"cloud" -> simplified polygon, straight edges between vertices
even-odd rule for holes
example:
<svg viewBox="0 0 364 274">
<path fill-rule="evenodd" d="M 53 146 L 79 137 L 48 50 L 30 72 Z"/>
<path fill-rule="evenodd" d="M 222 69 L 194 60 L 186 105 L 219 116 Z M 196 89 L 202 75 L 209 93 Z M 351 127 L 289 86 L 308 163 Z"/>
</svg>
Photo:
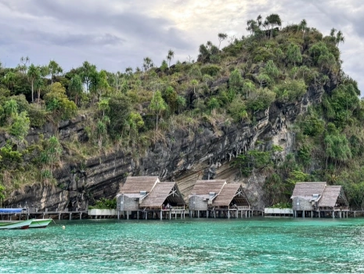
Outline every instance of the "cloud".
<svg viewBox="0 0 364 274">
<path fill-rule="evenodd" d="M 86 60 L 100 68 L 112 71 L 123 71 L 127 67 L 142 67 L 143 58 L 149 56 L 157 66 L 165 59 L 169 48 L 176 53 L 173 61 L 197 58 L 199 45 L 210 41 L 218 45 L 218 33 L 226 33 L 231 37 L 240 37 L 248 34 L 245 23 L 250 19 L 254 19 L 260 14 L 265 17 L 272 13 L 278 13 L 283 21 L 283 26 L 299 22 L 305 18 L 309 27 L 315 27 L 325 35 L 329 34 L 331 28 L 341 30 L 345 37 L 345 43 L 340 45 L 345 72 L 358 81 L 360 89 L 364 91 L 364 83 L 359 72 L 364 68 L 360 61 L 364 59 L 364 29 L 360 26 L 364 25 L 364 3 L 356 0 L 318 0 L 281 0 L 277 1 L 265 0 L 250 1 L 246 0 L 153 0 L 149 1 L 127 0 L 110 0 L 106 1 L 92 0 L 60 0 L 44 1 L 28 0 L 16 1 L 0 0 L 0 26 L 2 30 L 0 54 L 1 61 L 9 66 L 15 66 L 19 61 L 20 57 L 28 55 L 35 62 L 47 62 L 51 59 L 58 61 L 65 70 L 79 66 Z M 226 45 L 228 39 L 221 44 Z"/>
</svg>

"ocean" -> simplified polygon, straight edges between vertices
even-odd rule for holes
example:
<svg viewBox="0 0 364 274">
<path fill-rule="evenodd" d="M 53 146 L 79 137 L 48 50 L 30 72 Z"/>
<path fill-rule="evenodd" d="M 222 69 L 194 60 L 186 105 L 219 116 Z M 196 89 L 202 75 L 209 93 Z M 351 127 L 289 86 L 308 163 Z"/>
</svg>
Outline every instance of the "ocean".
<svg viewBox="0 0 364 274">
<path fill-rule="evenodd" d="M 335 273 L 364 272 L 364 218 L 338 219 L 316 219 L 268 218 L 261 217 L 248 219 L 194 219 L 172 220 L 87 220 L 57 221 L 42 229 L 12 230 L 0 230 L 0 273 L 6 273 L 214 273 L 310 273 L 314 272 Z"/>
</svg>

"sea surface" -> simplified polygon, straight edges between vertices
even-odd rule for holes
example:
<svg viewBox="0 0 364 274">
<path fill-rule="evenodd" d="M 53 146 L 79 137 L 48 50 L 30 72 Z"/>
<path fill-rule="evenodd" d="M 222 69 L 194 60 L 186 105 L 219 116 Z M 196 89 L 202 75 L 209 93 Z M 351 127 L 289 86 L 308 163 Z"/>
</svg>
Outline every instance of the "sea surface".
<svg viewBox="0 0 364 274">
<path fill-rule="evenodd" d="M 252 218 L 250 219 L 216 219 L 152 220 L 89 220 L 57 221 L 44 229 L 10 230 L 0 230 L 0 273 L 6 273 L 199 273 L 253 273 L 314 273 L 335 273 L 364 272 L 364 219 L 330 219 Z"/>
</svg>

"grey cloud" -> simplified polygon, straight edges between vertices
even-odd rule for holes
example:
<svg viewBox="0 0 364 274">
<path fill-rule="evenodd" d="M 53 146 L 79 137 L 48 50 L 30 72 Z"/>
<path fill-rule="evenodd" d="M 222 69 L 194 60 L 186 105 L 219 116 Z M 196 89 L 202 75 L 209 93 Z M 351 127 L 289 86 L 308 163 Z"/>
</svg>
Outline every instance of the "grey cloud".
<svg viewBox="0 0 364 274">
<path fill-rule="evenodd" d="M 18 7 L 21 11 L 41 17 L 44 16 L 49 16 L 55 19 L 59 24 L 63 24 L 75 29 L 81 29 L 86 31 L 94 29 L 100 32 L 104 30 L 109 30 L 115 33 L 123 34 L 123 36 L 133 36 L 133 41 L 146 41 L 150 44 L 166 44 L 170 47 L 179 48 L 188 48 L 191 46 L 183 39 L 184 35 L 181 31 L 174 27 L 172 22 L 162 17 L 156 18 L 144 13 L 140 12 L 132 5 L 128 6 L 122 11 L 113 10 L 106 2 L 101 8 L 94 5 L 95 1 L 83 1 L 83 5 L 72 5 L 70 1 L 43 1 L 36 5 L 23 5 Z M 28 1 L 28 4 L 35 3 Z"/>
<path fill-rule="evenodd" d="M 344 44 L 340 45 L 345 71 L 359 77 L 360 64 L 354 60 L 364 58 L 363 40 L 364 34 L 364 2 L 356 0 L 324 0 L 320 1 L 314 0 L 258 0 L 254 1 L 240 0 L 201 0 L 201 6 L 192 0 L 155 0 L 151 1 L 133 0 L 109 0 L 105 1 L 93 0 L 55 0 L 47 1 L 25 0 L 18 1 L 0 0 L 0 13 L 7 20 L 0 18 L 0 27 L 2 31 L 0 38 L 2 59 L 6 56 L 18 60 L 20 56 L 27 54 L 36 58 L 51 59 L 59 56 L 65 62 L 64 67 L 77 66 L 79 62 L 86 60 L 96 64 L 99 68 L 122 71 L 127 67 L 141 66 L 144 57 L 149 56 L 157 66 L 167 54 L 168 48 L 175 51 L 175 59 L 184 60 L 188 55 L 195 59 L 198 53 L 198 46 L 209 40 L 216 41 L 217 33 L 227 31 L 239 37 L 247 35 L 246 26 L 247 20 L 254 19 L 260 14 L 265 17 L 272 13 L 279 13 L 284 25 L 298 23 L 305 18 L 309 26 L 316 28 L 327 36 L 331 28 L 342 30 L 346 39 Z M 168 12 L 172 10 L 183 12 L 187 10 L 187 15 L 193 14 L 193 19 L 185 23 L 184 30 L 177 22 Z M 191 9 L 203 6 L 208 7 L 208 12 Z M 364 92 L 364 82 L 358 78 L 359 85 Z"/>
</svg>

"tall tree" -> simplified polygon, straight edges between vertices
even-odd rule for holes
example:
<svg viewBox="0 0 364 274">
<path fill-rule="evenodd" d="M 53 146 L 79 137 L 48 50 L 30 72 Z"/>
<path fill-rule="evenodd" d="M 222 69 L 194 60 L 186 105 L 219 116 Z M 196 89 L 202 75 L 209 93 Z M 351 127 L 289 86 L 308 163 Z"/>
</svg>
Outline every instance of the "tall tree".
<svg viewBox="0 0 364 274">
<path fill-rule="evenodd" d="M 56 76 L 61 73 L 63 72 L 63 70 L 59 65 L 58 63 L 53 60 L 51 60 L 48 65 L 50 74 L 51 74 L 51 83 L 53 83 L 54 76 Z"/>
<path fill-rule="evenodd" d="M 51 175 L 53 175 L 53 171 L 57 162 L 59 162 L 63 151 L 62 147 L 57 137 L 53 136 L 46 141 L 45 148 L 41 156 L 42 162 L 50 166 L 51 171 Z"/>
<path fill-rule="evenodd" d="M 27 74 L 29 79 L 31 83 L 31 101 L 34 102 L 34 82 L 38 79 L 39 79 L 41 75 L 40 76 L 40 71 L 39 67 L 37 67 L 33 64 L 32 63 L 29 67 Z"/>
<path fill-rule="evenodd" d="M 90 89 L 90 83 L 91 85 L 93 75 L 95 75 L 96 70 L 96 66 L 91 64 L 87 61 L 85 61 L 80 69 L 81 73 L 81 77 L 86 86 L 86 92 L 89 93 Z"/>
<path fill-rule="evenodd" d="M 151 58 L 147 57 L 143 59 L 143 64 L 144 72 L 145 72 L 154 66 L 153 64 L 153 60 L 152 62 Z"/>
<path fill-rule="evenodd" d="M 5 83 L 11 92 L 15 91 L 14 90 L 14 86 L 16 77 L 16 74 L 14 72 L 10 71 L 6 73 L 4 77 L 4 85 Z"/>
<path fill-rule="evenodd" d="M 30 61 L 28 56 L 24 57 L 21 57 L 20 62 L 20 63 L 17 68 L 18 68 L 18 69 L 21 73 L 26 74 L 28 66 L 28 64 Z"/>
<path fill-rule="evenodd" d="M 269 26 L 270 26 L 270 38 L 274 37 L 273 36 L 273 32 L 275 27 L 277 26 L 281 26 L 282 23 L 280 18 L 278 14 L 272 14 L 267 17 L 266 16 L 265 24 Z"/>
<path fill-rule="evenodd" d="M 170 49 L 168 52 L 167 57 L 168 63 L 168 67 L 170 67 L 170 63 L 174 56 L 174 52 Z"/>
<path fill-rule="evenodd" d="M 299 29 L 302 33 L 303 36 L 301 37 L 304 38 L 304 36 L 307 30 L 307 23 L 305 19 L 303 19 L 300 23 L 298 29 L 299 27 Z"/>
<path fill-rule="evenodd" d="M 336 41 L 335 39 L 337 46 L 340 42 L 344 43 L 344 39 L 345 40 L 342 32 L 340 31 L 338 31 L 336 35 Z"/>
<path fill-rule="evenodd" d="M 296 66 L 296 62 L 302 62 L 302 58 L 301 51 L 298 45 L 294 43 L 290 43 L 287 50 L 287 57 L 288 61 L 293 63 L 294 66 Z"/>
<path fill-rule="evenodd" d="M 77 74 L 71 78 L 69 85 L 69 88 L 68 86 L 71 95 L 74 96 L 74 100 L 76 105 L 78 105 L 78 99 L 82 93 L 83 89 L 82 81 L 81 77 Z"/>
<path fill-rule="evenodd" d="M 223 41 L 228 37 L 226 33 L 219 33 L 218 35 L 219 43 L 219 47 L 218 47 L 220 50 L 221 42 Z"/>
<path fill-rule="evenodd" d="M 155 115 L 156 117 L 156 133 L 158 130 L 158 126 L 159 118 L 163 112 L 164 111 L 167 109 L 167 105 L 162 96 L 161 92 L 159 90 L 155 92 L 150 104 L 149 107 Z"/>
<path fill-rule="evenodd" d="M 37 99 L 39 105 L 40 103 L 40 96 L 41 90 L 45 88 L 45 80 L 44 78 L 50 73 L 49 71 L 49 67 L 47 66 L 40 66 L 42 67 L 38 67 L 40 73 L 40 77 L 36 80 L 35 84 L 37 91 L 38 94 Z"/>
</svg>

